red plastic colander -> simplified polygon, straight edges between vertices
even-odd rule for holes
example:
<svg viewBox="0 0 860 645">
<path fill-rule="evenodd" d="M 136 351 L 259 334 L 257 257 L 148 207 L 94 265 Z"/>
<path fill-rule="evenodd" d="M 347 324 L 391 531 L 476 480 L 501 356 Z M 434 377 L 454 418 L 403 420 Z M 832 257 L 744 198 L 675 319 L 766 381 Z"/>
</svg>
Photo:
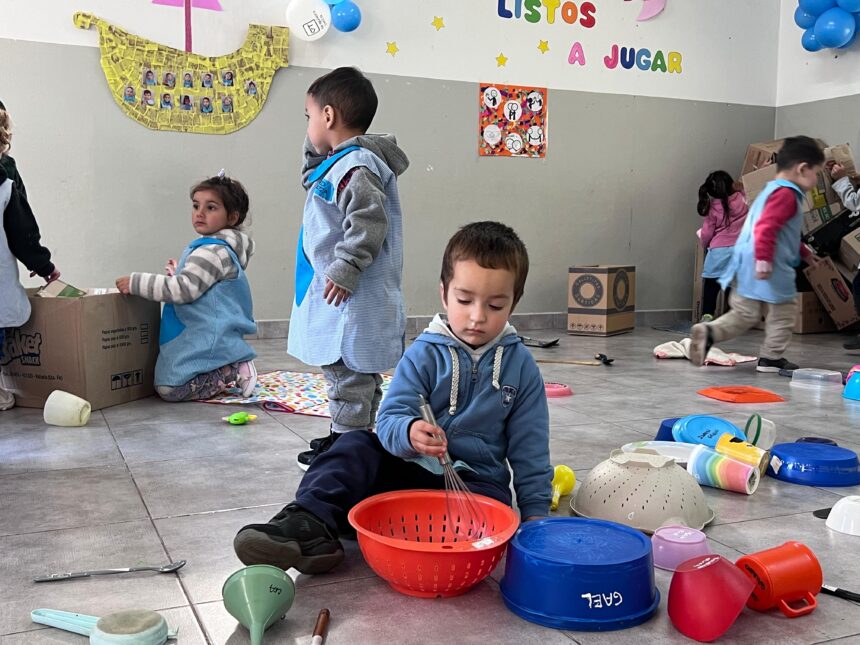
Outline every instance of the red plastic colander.
<svg viewBox="0 0 860 645">
<path fill-rule="evenodd" d="M 455 596 L 463 593 L 489 575 L 503 556 L 506 545 L 519 526 L 519 518 L 512 508 L 488 497 L 473 495 L 486 518 L 487 528 L 483 537 L 473 540 L 455 534 L 448 514 L 445 490 L 404 490 L 377 495 L 366 499 L 354 506 L 347 517 L 357 532 L 359 545 L 367 562 L 375 572 L 396 590 L 407 595 L 426 598 Z"/>
</svg>

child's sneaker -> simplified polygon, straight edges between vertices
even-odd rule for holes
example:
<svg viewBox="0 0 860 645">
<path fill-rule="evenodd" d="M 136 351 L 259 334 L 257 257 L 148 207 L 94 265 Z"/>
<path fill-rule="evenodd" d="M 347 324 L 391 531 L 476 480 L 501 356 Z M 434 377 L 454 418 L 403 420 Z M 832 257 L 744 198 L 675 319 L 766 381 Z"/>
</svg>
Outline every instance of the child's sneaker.
<svg viewBox="0 0 860 645">
<path fill-rule="evenodd" d="M 312 440 L 310 450 L 300 453 L 297 457 L 297 462 L 299 466 L 303 470 L 307 471 L 310 466 L 319 455 L 329 450 L 334 443 L 341 434 L 331 430 L 327 437 Z M 316 442 L 316 447 L 313 446 Z"/>
<path fill-rule="evenodd" d="M 843 348 L 847 350 L 852 351 L 860 350 L 860 335 L 859 335 L 851 341 L 847 342 L 848 343 L 843 344 Z"/>
<path fill-rule="evenodd" d="M 692 326 L 691 331 L 690 360 L 695 366 L 700 366 L 704 365 L 708 353 L 713 345 L 713 337 L 710 327 L 704 323 L 700 323 Z"/>
<path fill-rule="evenodd" d="M 790 373 L 799 368 L 799 366 L 790 362 L 786 358 L 775 359 L 760 358 L 756 369 L 758 372 L 769 373 L 778 373 L 783 372 Z"/>
<path fill-rule="evenodd" d="M 14 395 L 10 392 L 0 387 L 0 411 L 4 411 L 13 408 L 15 405 L 15 400 Z"/>
<path fill-rule="evenodd" d="M 253 360 L 239 363 L 238 368 L 239 376 L 238 374 L 236 385 L 240 390 L 243 397 L 248 398 L 252 396 L 257 383 L 257 372 Z"/>
<path fill-rule="evenodd" d="M 265 524 L 253 524 L 242 527 L 234 539 L 234 550 L 237 556 L 245 565 L 266 564 L 286 570 L 293 567 L 303 574 L 315 574 L 327 572 L 339 564 L 344 558 L 344 551 L 340 542 L 321 519 L 292 502 Z"/>
</svg>

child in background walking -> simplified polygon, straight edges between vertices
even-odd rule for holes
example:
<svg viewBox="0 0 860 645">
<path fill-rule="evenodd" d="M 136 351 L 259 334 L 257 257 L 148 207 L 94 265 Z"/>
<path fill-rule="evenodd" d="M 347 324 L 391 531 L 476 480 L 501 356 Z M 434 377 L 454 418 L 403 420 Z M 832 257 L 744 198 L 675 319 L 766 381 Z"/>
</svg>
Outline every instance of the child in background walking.
<svg viewBox="0 0 860 645">
<path fill-rule="evenodd" d="M 805 193 L 817 184 L 818 174 L 823 168 L 824 154 L 818 141 L 802 136 L 786 139 L 777 156 L 777 175 L 755 200 L 735 245 L 730 262 L 720 281 L 723 288 L 733 287 L 730 299 L 731 311 L 712 322 L 695 324 L 691 331 L 692 340 L 690 358 L 694 364 L 702 366 L 709 349 L 715 343 L 740 336 L 759 322 L 765 303 L 768 310 L 765 326 L 765 340 L 761 347 L 757 369 L 761 372 L 776 372 L 797 369 L 796 365 L 782 357 L 791 340 L 796 314 L 796 268 L 802 260 L 813 263 L 818 259 L 801 241 L 803 214 L 801 206 Z"/>
<path fill-rule="evenodd" d="M 835 180 L 833 187 L 844 207 L 857 214 L 860 210 L 860 196 L 846 170 L 841 164 L 833 162 L 828 164 L 831 176 Z M 853 283 L 854 302 L 856 310 L 860 315 L 860 266 L 857 266 L 858 272 L 855 276 Z M 860 350 L 860 334 L 855 339 L 843 345 L 845 349 L 851 351 Z"/>
<path fill-rule="evenodd" d="M 245 269 L 254 250 L 253 240 L 240 228 L 249 211 L 249 198 L 242 184 L 234 179 L 219 175 L 199 183 L 191 189 L 193 227 L 200 237 L 188 245 L 178 263 L 172 259 L 167 261 L 166 274 L 136 273 L 116 279 L 116 284 L 121 293 L 137 295 L 146 299 L 166 303 L 163 309 L 160 334 L 160 349 L 155 372 L 156 391 L 164 400 L 174 402 L 213 398 L 235 384 L 246 398 L 253 393 L 257 375 L 253 360 L 256 354 L 243 337 L 257 332 L 253 317 L 251 293 Z"/>
<path fill-rule="evenodd" d="M 721 288 L 719 282 L 731 259 L 733 248 L 742 228 L 748 212 L 745 193 L 726 171 L 719 170 L 710 174 L 699 189 L 698 213 L 704 220 L 700 233 L 700 243 L 707 251 L 702 274 L 703 280 L 703 291 L 702 320 L 706 322 L 713 320 L 716 310 L 718 296 Z M 730 291 L 726 290 L 726 301 Z"/>
</svg>

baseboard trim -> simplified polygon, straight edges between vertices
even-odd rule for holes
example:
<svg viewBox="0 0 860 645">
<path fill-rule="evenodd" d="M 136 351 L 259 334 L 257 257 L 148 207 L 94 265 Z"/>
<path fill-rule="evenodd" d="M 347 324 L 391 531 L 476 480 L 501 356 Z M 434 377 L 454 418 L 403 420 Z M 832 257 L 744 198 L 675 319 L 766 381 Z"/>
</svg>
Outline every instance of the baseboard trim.
<svg viewBox="0 0 860 645">
<path fill-rule="evenodd" d="M 520 331 L 543 330 L 565 330 L 567 326 L 567 312 L 545 312 L 543 313 L 516 313 L 511 316 L 511 323 Z M 679 310 L 645 310 L 636 312 L 636 326 L 649 327 L 653 325 L 670 324 L 674 322 L 690 320 L 692 312 L 690 308 Z M 284 339 L 288 336 L 289 319 L 257 320 L 257 334 L 247 337 L 251 339 Z M 428 315 L 416 315 L 407 317 L 406 336 L 414 336 L 427 327 L 434 316 Z"/>
</svg>

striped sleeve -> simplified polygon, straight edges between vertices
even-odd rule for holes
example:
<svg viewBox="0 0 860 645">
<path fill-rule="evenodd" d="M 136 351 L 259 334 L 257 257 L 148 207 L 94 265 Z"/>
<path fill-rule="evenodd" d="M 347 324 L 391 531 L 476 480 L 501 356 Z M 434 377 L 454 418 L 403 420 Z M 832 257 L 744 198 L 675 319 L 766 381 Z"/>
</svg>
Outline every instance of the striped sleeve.
<svg viewBox="0 0 860 645">
<path fill-rule="evenodd" d="M 153 301 L 177 304 L 186 304 L 197 300 L 218 281 L 236 277 L 238 272 L 229 253 L 225 247 L 220 245 L 207 245 L 196 248 L 187 258 L 183 269 L 174 276 L 150 273 L 131 273 L 130 293 Z"/>
</svg>

